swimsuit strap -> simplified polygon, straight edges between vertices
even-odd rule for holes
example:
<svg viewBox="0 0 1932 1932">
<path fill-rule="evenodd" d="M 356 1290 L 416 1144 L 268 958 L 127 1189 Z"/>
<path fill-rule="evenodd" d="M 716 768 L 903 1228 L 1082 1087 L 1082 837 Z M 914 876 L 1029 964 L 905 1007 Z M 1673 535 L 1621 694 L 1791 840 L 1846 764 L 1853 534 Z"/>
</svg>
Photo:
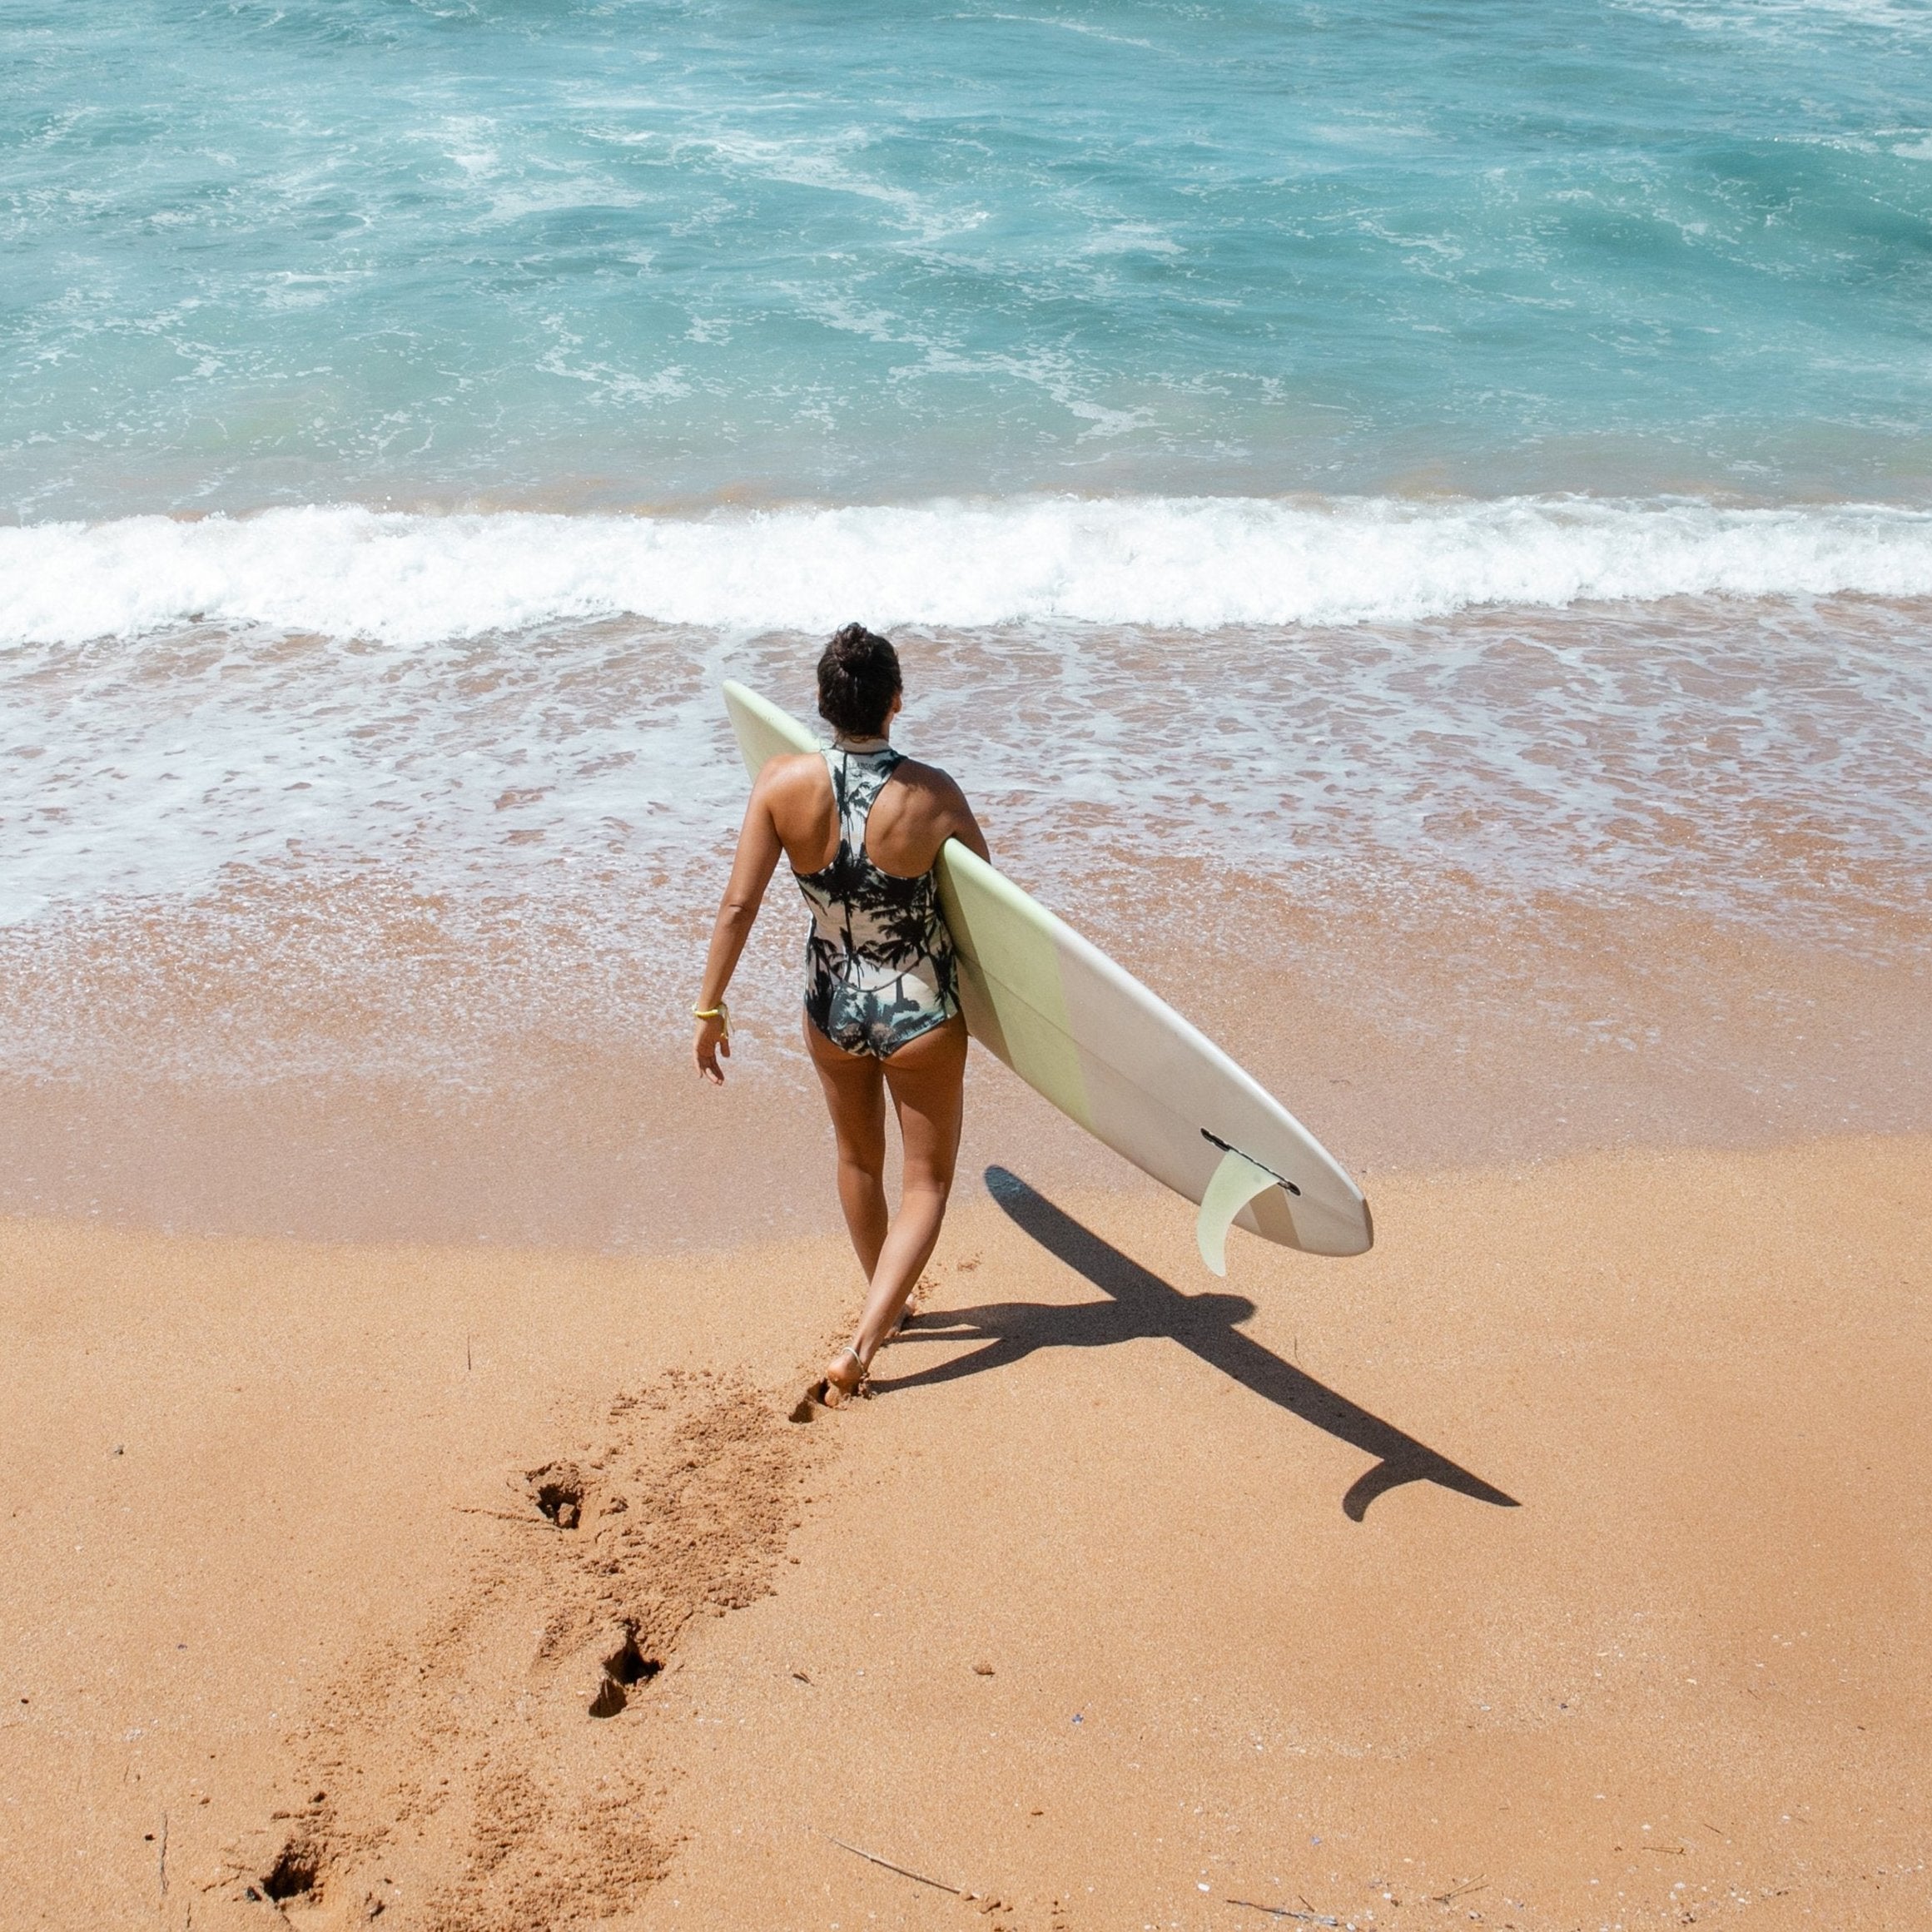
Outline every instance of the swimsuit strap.
<svg viewBox="0 0 1932 1932">
<path fill-rule="evenodd" d="M 822 748 L 833 789 L 840 832 L 840 856 L 872 865 L 865 845 L 870 812 L 881 788 L 904 757 L 887 745 L 877 750 L 857 751 L 835 745 Z M 855 776 L 852 767 L 856 760 L 861 767 Z"/>
</svg>

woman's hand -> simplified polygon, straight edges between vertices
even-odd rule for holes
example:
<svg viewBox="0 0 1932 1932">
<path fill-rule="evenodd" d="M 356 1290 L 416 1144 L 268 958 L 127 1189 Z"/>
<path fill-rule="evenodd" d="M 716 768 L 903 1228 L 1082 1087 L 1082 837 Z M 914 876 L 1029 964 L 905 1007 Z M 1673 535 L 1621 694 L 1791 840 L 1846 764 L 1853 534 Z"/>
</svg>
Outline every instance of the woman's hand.
<svg viewBox="0 0 1932 1932">
<path fill-rule="evenodd" d="M 730 1057 L 729 1023 L 724 996 L 782 847 L 769 809 L 769 766 L 754 785 L 728 883 L 713 929 L 694 1016 L 699 1023 L 693 1047 L 699 1077 L 716 1085 L 725 1082 L 721 1059 Z M 819 762 L 814 758 L 773 761 L 773 765 Z"/>
<path fill-rule="evenodd" d="M 720 1057 L 729 1059 L 731 1050 L 726 1020 L 722 1015 L 699 1018 L 693 1047 L 695 1062 L 699 1075 L 713 1085 L 723 1085 L 724 1073 L 719 1063 Z"/>
</svg>

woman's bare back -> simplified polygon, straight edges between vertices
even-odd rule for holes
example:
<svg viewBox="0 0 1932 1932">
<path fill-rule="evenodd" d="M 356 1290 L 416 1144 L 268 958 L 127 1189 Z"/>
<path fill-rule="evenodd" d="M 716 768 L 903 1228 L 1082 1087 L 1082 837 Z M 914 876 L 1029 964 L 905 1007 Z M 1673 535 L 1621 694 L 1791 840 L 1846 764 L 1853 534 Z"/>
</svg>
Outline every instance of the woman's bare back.
<svg viewBox="0 0 1932 1932">
<path fill-rule="evenodd" d="M 872 807 L 866 837 L 867 855 L 884 872 L 908 878 L 931 870 L 947 838 L 956 837 L 982 857 L 989 856 L 985 839 L 961 790 L 946 772 L 908 758 L 896 766 Z M 772 827 L 794 872 L 809 877 L 830 864 L 838 848 L 837 811 L 830 776 L 822 755 L 807 753 L 775 760 L 767 766 L 757 782 Z"/>
</svg>

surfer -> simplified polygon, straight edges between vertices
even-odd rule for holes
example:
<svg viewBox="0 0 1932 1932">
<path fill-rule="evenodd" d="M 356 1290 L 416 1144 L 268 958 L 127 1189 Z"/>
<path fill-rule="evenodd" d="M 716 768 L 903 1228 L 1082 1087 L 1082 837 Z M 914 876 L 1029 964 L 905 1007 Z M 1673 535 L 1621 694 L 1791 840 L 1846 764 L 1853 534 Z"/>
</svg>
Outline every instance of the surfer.
<svg viewBox="0 0 1932 1932">
<path fill-rule="evenodd" d="M 903 691 L 897 655 L 888 639 L 851 623 L 832 638 L 817 664 L 818 709 L 836 735 L 822 752 L 772 758 L 757 778 L 713 932 L 695 1016 L 694 1058 L 701 1077 L 719 1085 L 730 1050 L 726 992 L 782 852 L 812 915 L 807 941 L 803 1032 L 836 1130 L 840 1205 L 870 1290 L 852 1342 L 833 1358 L 813 1393 L 833 1408 L 858 1392 L 936 1243 L 951 1184 L 961 1125 L 967 1036 L 957 996 L 953 948 L 939 904 L 935 867 L 948 837 L 987 858 L 986 842 L 964 795 L 945 772 L 902 757 L 888 742 Z M 904 1156 L 900 1212 L 890 1219 L 884 1185 L 887 1095 L 898 1118 Z"/>
</svg>

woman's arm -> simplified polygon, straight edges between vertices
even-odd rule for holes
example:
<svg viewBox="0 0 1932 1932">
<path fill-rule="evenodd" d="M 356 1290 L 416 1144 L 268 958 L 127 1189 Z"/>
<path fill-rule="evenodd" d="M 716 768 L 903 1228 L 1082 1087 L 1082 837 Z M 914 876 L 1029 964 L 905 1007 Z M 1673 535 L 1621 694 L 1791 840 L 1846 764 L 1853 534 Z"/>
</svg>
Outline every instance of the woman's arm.
<svg viewBox="0 0 1932 1932">
<path fill-rule="evenodd" d="M 730 1050 L 723 1011 L 724 996 L 753 924 L 782 847 L 770 807 L 764 773 L 755 784 L 738 841 L 731 874 L 715 922 L 697 1007 L 716 1016 L 698 1019 L 693 1050 L 698 1074 L 713 1084 L 723 1084 L 720 1056 L 729 1058 Z"/>
</svg>

